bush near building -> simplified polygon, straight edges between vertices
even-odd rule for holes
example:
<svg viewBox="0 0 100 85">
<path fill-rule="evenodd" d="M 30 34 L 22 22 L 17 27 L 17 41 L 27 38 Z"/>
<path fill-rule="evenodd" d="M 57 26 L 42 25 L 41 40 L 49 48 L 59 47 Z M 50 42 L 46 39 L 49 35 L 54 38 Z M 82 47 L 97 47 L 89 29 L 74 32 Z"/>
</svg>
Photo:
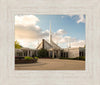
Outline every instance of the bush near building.
<svg viewBox="0 0 100 85">
<path fill-rule="evenodd" d="M 48 51 L 45 49 L 43 48 L 39 50 L 38 53 L 38 57 L 41 58 L 47 58 L 48 56 Z"/>
<path fill-rule="evenodd" d="M 33 58 L 28 56 L 25 56 L 24 59 L 27 60 L 33 60 Z"/>
<path fill-rule="evenodd" d="M 37 57 L 33 57 L 38 60 L 40 58 Z"/>
<path fill-rule="evenodd" d="M 85 60 L 85 56 L 81 56 L 80 55 L 79 60 Z"/>
<path fill-rule="evenodd" d="M 19 57 L 15 58 L 15 64 L 23 64 L 32 63 L 36 63 L 38 61 L 38 57 L 33 57 L 35 58 L 28 56 L 24 56 L 26 57 L 21 57 L 23 58 Z M 20 60 L 20 58 L 21 58 L 21 59 Z"/>
</svg>

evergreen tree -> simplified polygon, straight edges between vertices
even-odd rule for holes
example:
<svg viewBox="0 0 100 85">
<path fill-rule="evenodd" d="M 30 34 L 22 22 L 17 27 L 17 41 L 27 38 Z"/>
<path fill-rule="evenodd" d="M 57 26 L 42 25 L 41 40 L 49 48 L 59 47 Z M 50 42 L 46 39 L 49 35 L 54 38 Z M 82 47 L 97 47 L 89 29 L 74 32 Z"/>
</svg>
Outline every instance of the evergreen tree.
<svg viewBox="0 0 100 85">
<path fill-rule="evenodd" d="M 42 48 L 42 50 L 41 48 L 38 52 L 38 57 L 43 58 L 47 58 L 48 56 L 48 51 L 47 50 Z"/>
</svg>

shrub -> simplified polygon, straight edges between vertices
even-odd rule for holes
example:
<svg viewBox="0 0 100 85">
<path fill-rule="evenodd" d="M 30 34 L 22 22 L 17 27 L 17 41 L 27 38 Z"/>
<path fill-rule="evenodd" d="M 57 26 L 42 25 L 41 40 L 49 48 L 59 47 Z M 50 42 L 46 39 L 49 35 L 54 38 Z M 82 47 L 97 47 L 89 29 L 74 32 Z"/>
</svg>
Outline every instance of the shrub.
<svg viewBox="0 0 100 85">
<path fill-rule="evenodd" d="M 33 58 L 28 56 L 25 56 L 24 59 L 27 60 L 33 60 Z"/>
<path fill-rule="evenodd" d="M 81 57 L 71 58 L 60 57 L 60 59 L 65 59 L 76 60 L 85 60 L 85 56 L 79 56 Z"/>
<path fill-rule="evenodd" d="M 14 58 L 20 60 L 24 59 L 24 57 L 18 57 L 20 56 Z"/>
<path fill-rule="evenodd" d="M 67 59 L 64 57 L 60 57 L 60 59 Z"/>
<path fill-rule="evenodd" d="M 74 60 L 79 60 L 79 57 L 75 57 L 77 58 L 74 58 Z"/>
<path fill-rule="evenodd" d="M 79 60 L 85 60 L 85 56 L 81 56 L 80 55 Z"/>
<path fill-rule="evenodd" d="M 38 60 L 40 58 L 37 57 L 33 57 Z"/>
<path fill-rule="evenodd" d="M 44 58 L 48 57 L 48 51 L 47 50 L 42 48 L 42 50 L 41 48 L 38 52 L 38 57 L 40 58 Z"/>
<path fill-rule="evenodd" d="M 75 60 L 85 60 L 85 56 L 80 56 L 75 58 L 73 59 Z"/>
</svg>

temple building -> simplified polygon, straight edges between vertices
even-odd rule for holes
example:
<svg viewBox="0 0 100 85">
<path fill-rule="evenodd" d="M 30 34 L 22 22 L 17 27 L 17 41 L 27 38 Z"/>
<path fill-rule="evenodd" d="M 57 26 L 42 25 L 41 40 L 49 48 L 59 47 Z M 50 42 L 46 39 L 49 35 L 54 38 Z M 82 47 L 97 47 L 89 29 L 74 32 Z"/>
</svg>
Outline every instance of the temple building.
<svg viewBox="0 0 100 85">
<path fill-rule="evenodd" d="M 49 42 L 48 42 L 44 39 L 42 39 L 42 42 L 38 45 L 36 49 L 24 48 L 19 49 L 15 49 L 15 56 L 22 56 L 22 57 L 26 56 L 30 56 L 30 57 L 34 56 L 38 56 L 38 50 L 42 49 L 42 48 L 47 50 L 48 52 L 48 57 L 53 58 L 57 58 L 64 57 L 73 58 L 81 56 L 85 56 L 85 48 L 82 47 L 74 48 L 69 47 L 64 49 L 60 47 L 52 40 L 51 25 L 50 23 L 50 25 L 49 40 Z"/>
</svg>

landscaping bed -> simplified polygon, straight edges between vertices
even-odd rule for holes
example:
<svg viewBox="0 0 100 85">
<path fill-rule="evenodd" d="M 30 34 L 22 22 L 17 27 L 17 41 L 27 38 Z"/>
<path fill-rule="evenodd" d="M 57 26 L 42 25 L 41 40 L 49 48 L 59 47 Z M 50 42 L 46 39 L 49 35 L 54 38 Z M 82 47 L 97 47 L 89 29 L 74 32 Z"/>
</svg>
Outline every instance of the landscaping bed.
<svg viewBox="0 0 100 85">
<path fill-rule="evenodd" d="M 42 57 L 38 59 L 53 59 L 49 57 L 44 57 L 42 58 Z"/>
<path fill-rule="evenodd" d="M 38 59 L 37 57 L 34 58 L 26 56 L 27 57 L 21 58 L 20 57 L 18 58 L 19 57 L 15 58 L 15 64 L 22 64 L 31 63 L 35 63 L 39 60 Z"/>
<path fill-rule="evenodd" d="M 35 63 L 37 61 L 33 60 L 26 60 L 22 59 L 24 60 L 15 60 L 15 64 L 19 64 L 30 63 Z"/>
</svg>

